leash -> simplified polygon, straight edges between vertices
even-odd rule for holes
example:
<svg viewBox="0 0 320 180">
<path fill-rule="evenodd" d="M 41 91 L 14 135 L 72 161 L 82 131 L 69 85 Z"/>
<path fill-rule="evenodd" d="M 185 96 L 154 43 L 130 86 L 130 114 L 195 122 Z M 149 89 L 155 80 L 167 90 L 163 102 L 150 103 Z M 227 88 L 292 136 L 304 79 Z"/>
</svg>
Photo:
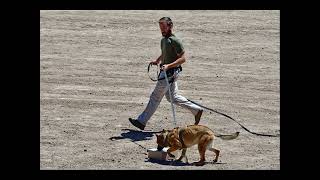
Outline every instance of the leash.
<svg viewBox="0 0 320 180">
<path fill-rule="evenodd" d="M 150 72 L 150 67 L 154 64 L 150 63 L 149 64 L 147 68 L 149 78 L 153 81 L 158 81 L 160 73 L 159 74 L 158 70 L 160 68 L 157 68 L 156 76 L 157 74 L 157 79 L 153 79 L 150 75 L 149 70 Z M 156 66 L 158 67 L 158 65 Z"/>
<path fill-rule="evenodd" d="M 149 70 L 150 72 L 150 68 L 152 65 L 150 62 L 147 69 L 148 70 L 148 74 L 149 78 L 153 81 L 157 81 L 165 79 L 166 83 L 167 83 L 167 87 L 169 91 L 169 92 L 171 107 L 173 113 L 174 127 L 178 126 L 177 125 L 176 117 L 175 113 L 175 109 L 173 103 L 172 93 L 171 90 L 170 85 L 173 81 L 174 80 L 173 76 L 174 72 L 171 72 L 171 74 L 172 74 L 170 78 L 171 78 L 169 82 L 169 79 L 167 75 L 167 71 L 164 71 L 164 77 L 160 78 L 160 74 L 158 70 L 159 69 L 157 65 L 157 69 L 156 76 L 157 74 L 157 79 L 153 79 L 150 75 Z M 180 71 L 178 73 L 183 70 L 181 66 L 178 68 Z"/>
<path fill-rule="evenodd" d="M 232 120 L 242 127 L 243 129 L 252 134 L 260 136 L 275 137 L 280 137 L 280 134 L 273 135 L 269 134 L 265 134 L 253 132 L 248 129 L 233 118 L 228 115 L 225 114 L 217 111 L 215 110 L 204 106 L 191 100 L 187 99 L 189 101 L 199 106 L 208 110 L 224 116 Z"/>
<path fill-rule="evenodd" d="M 166 79 L 168 89 L 169 91 L 170 101 L 173 114 L 174 123 L 174 127 L 176 127 L 177 126 L 175 113 L 175 109 L 173 104 L 173 100 L 170 86 L 167 75 L 166 71 L 164 71 L 165 81 Z"/>
<path fill-rule="evenodd" d="M 233 118 L 226 114 L 222 113 L 218 111 L 204 106 L 189 99 L 187 99 L 188 101 L 193 103 L 199 106 L 208 110 L 216 113 L 226 117 L 230 119 L 235 122 L 246 131 L 252 134 L 259 136 L 276 137 L 280 137 L 280 134 L 273 135 L 271 134 L 266 134 L 253 132 L 248 129 L 243 125 Z M 165 73 L 165 78 L 169 87 L 169 90 L 171 103 L 173 114 L 173 115 L 175 126 L 176 128 L 176 123 L 174 107 L 172 103 L 171 91 L 170 88 L 169 83 L 166 72 Z M 155 79 L 151 78 L 149 74 L 150 67 L 152 66 L 151 62 L 148 66 L 148 73 L 149 77 L 152 81 L 156 81 L 161 80 L 163 79 L 159 79 L 160 73 L 158 73 L 158 68 L 157 71 L 157 77 L 159 78 Z"/>
<path fill-rule="evenodd" d="M 165 79 L 165 77 L 160 78 L 160 74 L 162 70 L 161 69 L 159 74 L 159 69 L 160 69 L 158 65 L 157 64 L 157 68 L 156 77 L 158 78 L 155 79 L 150 76 L 150 72 L 149 72 L 151 67 L 152 67 L 153 64 L 149 63 L 148 67 L 147 68 L 148 75 L 151 80 L 155 82 L 158 81 Z M 171 79 L 169 81 L 169 83 L 172 83 L 173 82 L 173 78 L 171 78 L 173 76 L 174 72 L 180 73 L 182 71 L 182 67 L 181 66 L 177 66 L 179 67 L 173 68 L 171 69 L 166 72 L 168 74 L 169 74 Z"/>
</svg>

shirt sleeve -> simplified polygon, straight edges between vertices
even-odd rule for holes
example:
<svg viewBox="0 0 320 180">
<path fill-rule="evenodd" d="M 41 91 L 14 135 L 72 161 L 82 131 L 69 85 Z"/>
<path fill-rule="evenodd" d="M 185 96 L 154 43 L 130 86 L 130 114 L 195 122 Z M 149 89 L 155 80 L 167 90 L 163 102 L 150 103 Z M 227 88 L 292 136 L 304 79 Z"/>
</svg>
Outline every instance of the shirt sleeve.
<svg viewBox="0 0 320 180">
<path fill-rule="evenodd" d="M 172 46 L 173 46 L 177 54 L 181 55 L 184 51 L 184 48 L 180 39 L 175 39 L 175 38 L 170 42 L 172 42 Z"/>
</svg>

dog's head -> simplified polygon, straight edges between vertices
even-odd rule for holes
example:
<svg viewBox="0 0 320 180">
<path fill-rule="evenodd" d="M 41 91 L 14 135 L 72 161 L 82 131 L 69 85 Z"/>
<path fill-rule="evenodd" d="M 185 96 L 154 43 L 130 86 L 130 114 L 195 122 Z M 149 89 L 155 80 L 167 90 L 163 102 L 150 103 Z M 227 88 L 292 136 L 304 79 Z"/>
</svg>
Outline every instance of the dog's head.
<svg viewBox="0 0 320 180">
<path fill-rule="evenodd" d="M 156 134 L 158 147 L 157 146 L 158 151 L 161 151 L 164 147 L 168 147 L 169 145 L 166 139 L 167 135 L 169 132 L 168 130 L 163 129 L 163 130 L 160 134 Z"/>
</svg>

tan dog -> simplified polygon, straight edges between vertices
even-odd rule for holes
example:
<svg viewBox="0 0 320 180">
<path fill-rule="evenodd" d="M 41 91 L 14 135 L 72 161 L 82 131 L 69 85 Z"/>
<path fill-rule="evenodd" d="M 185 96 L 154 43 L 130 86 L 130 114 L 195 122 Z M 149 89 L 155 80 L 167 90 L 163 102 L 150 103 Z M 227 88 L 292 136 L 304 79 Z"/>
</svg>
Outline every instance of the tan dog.
<svg viewBox="0 0 320 180">
<path fill-rule="evenodd" d="M 169 156 L 175 158 L 171 152 L 178 150 L 183 150 L 181 155 L 177 161 L 181 161 L 184 156 L 188 162 L 186 155 L 186 150 L 190 147 L 197 144 L 200 156 L 200 161 L 191 164 L 194 165 L 201 166 L 205 164 L 205 154 L 206 150 L 214 151 L 215 155 L 214 163 L 218 161 L 220 151 L 212 147 L 214 138 L 215 136 L 225 140 L 229 140 L 234 139 L 239 136 L 239 131 L 231 135 L 214 135 L 213 131 L 207 127 L 202 125 L 189 125 L 189 126 L 182 128 L 177 127 L 172 130 L 163 130 L 160 135 L 156 135 L 157 138 L 158 150 L 162 150 L 165 147 L 169 147 L 167 152 Z"/>
</svg>

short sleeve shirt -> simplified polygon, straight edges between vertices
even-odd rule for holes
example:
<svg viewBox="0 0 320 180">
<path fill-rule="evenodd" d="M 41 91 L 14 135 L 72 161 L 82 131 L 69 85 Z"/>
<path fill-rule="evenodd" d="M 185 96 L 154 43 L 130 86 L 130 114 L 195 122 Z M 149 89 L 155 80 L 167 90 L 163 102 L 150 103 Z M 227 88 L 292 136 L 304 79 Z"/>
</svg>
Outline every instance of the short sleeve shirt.
<svg viewBox="0 0 320 180">
<path fill-rule="evenodd" d="M 162 64 L 169 64 L 173 62 L 177 59 L 178 59 L 178 54 L 180 55 L 184 52 L 184 48 L 181 41 L 173 34 L 168 38 L 164 37 L 161 39 L 161 47 L 162 55 L 163 59 Z"/>
</svg>

